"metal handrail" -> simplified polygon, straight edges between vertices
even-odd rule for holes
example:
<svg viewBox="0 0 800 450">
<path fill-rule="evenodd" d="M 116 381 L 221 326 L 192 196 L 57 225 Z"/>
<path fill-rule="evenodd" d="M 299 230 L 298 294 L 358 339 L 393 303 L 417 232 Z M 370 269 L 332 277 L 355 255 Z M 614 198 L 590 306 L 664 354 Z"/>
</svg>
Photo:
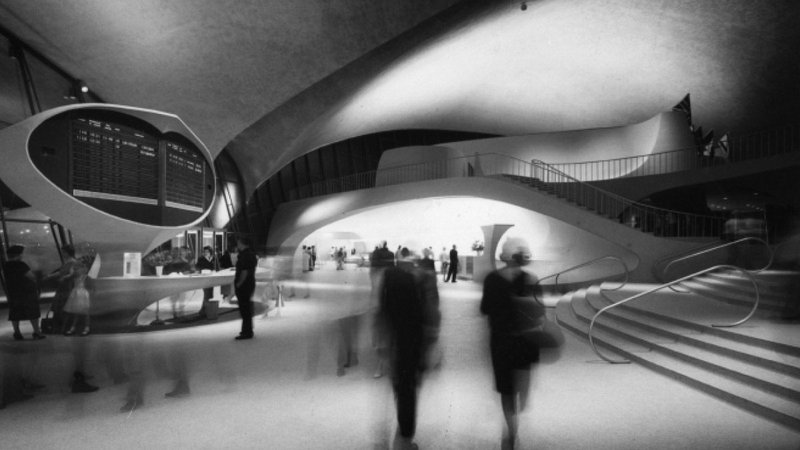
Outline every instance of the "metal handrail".
<svg viewBox="0 0 800 450">
<path fill-rule="evenodd" d="M 399 166 L 355 174 L 333 180 L 327 180 L 298 188 L 290 192 L 289 199 L 296 200 L 309 197 L 411 182 L 458 177 L 514 176 L 525 179 L 538 181 L 558 195 L 612 218 L 626 213 L 639 217 L 643 232 L 671 215 L 682 225 L 674 236 L 705 236 L 716 235 L 722 224 L 721 218 L 659 208 L 637 202 L 581 181 L 541 161 L 525 161 L 509 155 L 494 153 L 486 153 L 475 155 Z"/>
<path fill-rule="evenodd" d="M 758 131 L 747 135 L 728 136 L 727 143 L 728 153 L 722 158 L 713 158 L 703 155 L 697 145 L 658 152 L 609 159 L 563 163 L 555 163 L 551 165 L 584 181 L 597 181 L 623 177 L 664 174 L 715 166 L 732 162 L 740 162 L 800 151 L 800 127 L 793 125 Z"/>
<path fill-rule="evenodd" d="M 595 353 L 602 359 L 613 364 L 621 364 L 630 363 L 630 360 L 613 360 L 603 355 L 597 348 L 594 342 L 593 335 L 594 324 L 599 316 L 608 310 L 662 289 L 687 280 L 719 269 L 729 269 L 739 271 L 749 278 L 754 287 L 755 295 L 755 301 L 753 307 L 746 317 L 736 322 L 728 324 L 713 324 L 710 326 L 719 328 L 726 327 L 735 327 L 749 320 L 755 313 L 759 304 L 760 296 L 756 280 L 751 272 L 736 266 L 728 265 L 717 265 L 686 276 L 676 280 L 658 286 L 632 296 L 607 306 L 601 309 L 595 314 L 591 320 L 588 331 L 588 335 L 590 344 Z"/>
<path fill-rule="evenodd" d="M 541 283 L 543 280 L 555 277 L 555 281 L 554 288 L 557 289 L 559 276 L 563 274 L 580 268 L 585 267 L 597 262 L 608 259 L 619 261 L 625 271 L 625 279 L 620 285 L 612 289 L 604 289 L 607 290 L 617 290 L 626 285 L 629 279 L 629 269 L 622 258 L 612 255 L 609 255 L 600 257 L 566 269 L 556 273 L 545 276 L 539 279 L 536 283 Z"/>
<path fill-rule="evenodd" d="M 647 219 L 665 218 L 671 214 L 676 220 L 683 218 L 686 223 L 712 223 L 717 222 L 720 227 L 722 222 L 720 217 L 689 213 L 661 208 L 634 201 L 622 196 L 577 179 L 555 168 L 551 165 L 540 160 L 534 159 L 529 163 L 533 174 L 533 168 L 544 170 L 546 172 L 536 175 L 548 175 L 546 181 L 533 176 L 531 178 L 539 180 L 557 190 L 570 200 L 577 202 L 581 201 L 588 204 L 594 201 L 596 205 L 593 209 L 599 213 L 606 214 L 623 213 L 627 210 L 645 216 L 640 218 L 645 223 Z M 526 162 L 512 156 L 501 155 L 521 163 Z M 549 181 L 550 175 L 556 175 L 557 181 Z M 708 228 L 713 229 L 713 225 Z M 618 209 L 614 209 L 615 205 Z"/>
<path fill-rule="evenodd" d="M 759 269 L 751 270 L 749 272 L 754 273 L 758 273 L 768 269 L 773 264 L 774 256 L 774 252 L 767 242 L 762 239 L 754 237 L 745 237 L 734 241 L 728 242 L 711 247 L 708 247 L 673 260 L 665 266 L 662 272 L 662 276 L 665 278 L 669 269 L 673 264 L 720 249 L 738 244 L 747 241 L 756 241 L 764 244 L 769 252 L 770 257 L 767 265 Z"/>
</svg>

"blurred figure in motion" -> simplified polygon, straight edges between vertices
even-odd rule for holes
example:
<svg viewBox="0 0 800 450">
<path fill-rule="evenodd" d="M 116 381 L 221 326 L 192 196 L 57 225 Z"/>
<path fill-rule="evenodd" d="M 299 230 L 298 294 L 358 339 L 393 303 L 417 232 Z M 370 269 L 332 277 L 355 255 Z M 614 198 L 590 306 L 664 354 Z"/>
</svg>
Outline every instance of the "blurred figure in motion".
<svg viewBox="0 0 800 450">
<path fill-rule="evenodd" d="M 71 389 L 72 393 L 89 393 L 97 391 L 100 388 L 87 382 L 91 377 L 86 374 L 85 367 L 89 359 L 88 355 L 91 349 L 89 340 L 81 339 L 75 339 L 71 341 L 72 350 L 72 354 L 74 362 L 74 369 L 71 384 Z"/>
<path fill-rule="evenodd" d="M 416 429 L 417 394 L 426 365 L 427 350 L 438 338 L 440 320 L 438 292 L 436 288 L 435 275 L 416 266 L 415 260 L 408 248 L 401 248 L 397 266 L 386 268 L 380 294 L 380 302 L 377 318 L 380 329 L 384 334 L 388 349 L 397 414 L 398 428 L 393 448 L 402 449 L 410 449 L 417 448 L 413 441 Z M 434 276 L 432 284 L 425 279 Z"/>
<path fill-rule="evenodd" d="M 45 387 L 36 380 L 38 362 L 43 353 L 47 354 L 47 350 L 38 345 L 11 341 L 0 341 L 0 409 L 5 408 L 8 404 L 32 398 L 35 391 Z"/>
<path fill-rule="evenodd" d="M 380 289 L 386 268 L 395 266 L 395 255 L 388 249 L 388 245 L 386 241 L 382 241 L 381 245 L 377 246 L 371 255 L 370 261 L 371 298 L 376 308 L 379 303 Z M 385 336 L 380 331 L 378 325 L 378 320 L 374 320 L 372 330 L 372 345 L 376 352 L 377 360 L 374 377 L 379 378 L 383 376 L 387 358 Z"/>
<path fill-rule="evenodd" d="M 435 276 L 435 262 L 433 258 L 433 251 L 429 248 L 424 248 L 422 252 L 423 252 L 423 258 L 419 262 L 419 266 L 423 269 L 433 273 Z"/>
<path fill-rule="evenodd" d="M 7 251 L 8 261 L 3 265 L 9 310 L 8 319 L 12 324 L 14 332 L 13 336 L 15 340 L 24 340 L 20 327 L 20 320 L 29 320 L 33 330 L 32 338 L 37 340 L 46 338 L 41 332 L 39 321 L 41 315 L 39 303 L 39 290 L 34 276 L 30 268 L 21 258 L 25 247 L 18 245 L 12 245 Z"/>
<path fill-rule="evenodd" d="M 541 294 L 541 288 L 537 283 L 537 279 L 521 268 L 532 259 L 527 243 L 520 239 L 509 238 L 503 246 L 500 259 L 506 262 L 506 267 L 489 273 L 484 280 L 483 296 L 480 307 L 482 313 L 488 316 L 490 332 L 490 350 L 496 390 L 500 393 L 502 408 L 507 428 L 502 440 L 502 449 L 514 449 L 517 444 L 518 413 L 526 407 L 530 383 L 530 364 L 538 359 L 538 349 L 531 349 L 523 340 L 520 333 L 529 327 L 524 315 L 542 316 L 545 310 L 531 313 L 527 309 L 538 304 L 532 296 Z"/>
<path fill-rule="evenodd" d="M 301 257 L 302 261 L 302 272 L 306 272 L 311 270 L 311 255 L 310 248 L 303 244 L 302 249 Z"/>
<path fill-rule="evenodd" d="M 128 385 L 124 399 L 125 403 L 119 410 L 123 413 L 130 413 L 144 404 L 145 374 L 144 354 L 145 354 L 143 339 L 141 335 L 132 334 L 121 341 L 121 347 L 120 351 L 122 356 L 124 369 L 127 374 Z"/>
<path fill-rule="evenodd" d="M 218 259 L 220 270 L 235 268 L 238 258 L 238 250 L 234 241 L 229 243 L 225 251 Z M 226 301 L 230 301 L 234 293 L 234 283 L 228 284 L 221 286 L 221 294 Z"/>
<path fill-rule="evenodd" d="M 446 276 L 448 272 L 449 266 L 449 254 L 446 248 L 447 247 L 443 247 L 439 257 L 441 266 L 440 271 L 444 281 L 446 281 Z"/>
<path fill-rule="evenodd" d="M 166 357 L 169 364 L 169 376 L 175 383 L 171 391 L 165 393 L 165 397 L 170 398 L 179 398 L 188 396 L 190 394 L 189 381 L 189 358 L 187 354 L 186 344 L 179 342 L 171 342 L 166 351 Z"/>
<path fill-rule="evenodd" d="M 209 272 L 213 272 L 217 270 L 217 261 L 211 246 L 205 246 L 203 249 L 203 254 L 198 260 L 195 266 L 196 270 L 202 273 L 205 271 Z M 207 312 L 209 301 L 213 296 L 213 287 L 208 287 L 203 289 L 203 299 L 199 313 L 200 318 L 204 319 L 208 316 Z"/>
<path fill-rule="evenodd" d="M 344 270 L 344 266 L 346 258 L 346 252 L 344 247 L 340 247 L 336 252 L 336 270 Z"/>
<path fill-rule="evenodd" d="M 190 262 L 193 258 L 191 250 L 187 247 L 183 246 L 178 248 L 173 248 L 171 252 L 172 256 L 171 261 L 163 267 L 163 275 L 178 274 L 188 274 L 194 271 Z M 184 315 L 187 298 L 191 297 L 194 291 L 186 291 L 170 295 L 169 298 L 172 312 L 173 320 L 177 320 Z"/>
<path fill-rule="evenodd" d="M 79 263 L 75 257 L 75 250 L 73 246 L 69 245 L 65 245 L 61 249 L 63 260 L 61 267 L 57 270 L 45 277 L 43 281 L 54 279 L 58 282 L 55 294 L 51 304 L 51 310 L 53 314 L 54 331 L 58 333 L 63 333 L 66 329 L 66 315 L 63 309 L 72 291 L 74 283 L 74 279 L 72 275 L 73 266 Z"/>
</svg>

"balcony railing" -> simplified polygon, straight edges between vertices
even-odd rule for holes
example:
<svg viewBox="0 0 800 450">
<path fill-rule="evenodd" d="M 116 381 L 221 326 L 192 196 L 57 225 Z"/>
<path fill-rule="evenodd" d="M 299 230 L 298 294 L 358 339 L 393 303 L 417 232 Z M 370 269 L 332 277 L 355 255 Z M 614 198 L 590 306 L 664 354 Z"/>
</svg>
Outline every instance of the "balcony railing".
<svg viewBox="0 0 800 450">
<path fill-rule="evenodd" d="M 595 181 L 630 176 L 659 175 L 723 164 L 763 158 L 800 151 L 800 127 L 788 126 L 770 130 L 728 138 L 726 157 L 713 158 L 702 155 L 697 146 L 639 156 L 574 163 L 563 163 L 549 164 L 550 168 L 576 181 Z M 481 175 L 486 174 L 478 160 L 472 167 L 462 162 L 476 159 L 471 156 L 449 160 L 416 164 L 355 174 L 298 187 L 288 193 L 288 201 L 374 187 L 379 176 L 383 179 L 382 185 L 458 176 Z M 523 175 L 525 162 L 507 174 Z"/>
<path fill-rule="evenodd" d="M 709 155 L 703 155 L 697 146 L 650 154 L 620 158 L 572 163 L 551 163 L 550 166 L 581 181 L 597 181 L 624 177 L 658 175 L 721 165 L 730 162 L 739 162 L 763 158 L 800 151 L 800 128 L 793 126 L 780 128 L 734 137 L 728 137 L 727 142 L 727 153 L 716 147 L 715 152 L 717 157 L 713 158 Z"/>
<path fill-rule="evenodd" d="M 644 205 L 580 181 L 540 161 L 525 161 L 506 155 L 489 153 L 477 155 L 402 166 L 357 174 L 304 186 L 290 192 L 289 200 L 297 200 L 314 196 L 333 194 L 356 190 L 407 183 L 457 177 L 500 177 L 521 183 L 556 196 L 607 217 L 643 231 L 668 236 L 717 237 L 721 235 L 723 217 L 685 213 Z"/>
</svg>

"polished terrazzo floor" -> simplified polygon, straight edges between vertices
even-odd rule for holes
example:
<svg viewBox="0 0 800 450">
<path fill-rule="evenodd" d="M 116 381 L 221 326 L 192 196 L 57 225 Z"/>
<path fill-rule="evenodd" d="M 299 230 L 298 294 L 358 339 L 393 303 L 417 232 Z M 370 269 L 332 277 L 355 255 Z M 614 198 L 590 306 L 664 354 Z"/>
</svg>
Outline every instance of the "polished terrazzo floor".
<svg viewBox="0 0 800 450">
<path fill-rule="evenodd" d="M 371 349 L 368 319 L 361 322 L 359 364 L 340 377 L 336 373 L 338 330 L 336 319 L 361 310 L 370 302 L 367 271 L 350 268 L 346 271 L 316 270 L 295 285 L 295 296 L 280 310 L 255 318 L 256 338 L 249 341 L 233 341 L 240 323 L 236 320 L 153 332 L 77 337 L 50 336 L 42 341 L 12 341 L 10 323 L 0 322 L 0 348 L 3 352 L 3 372 L 12 374 L 21 372 L 45 385 L 32 399 L 10 404 L 0 412 L 0 448 L 11 449 L 201 448 L 304 449 L 360 449 L 387 448 L 395 429 L 393 401 L 387 378 L 373 378 L 377 361 Z M 561 360 L 534 370 L 533 403 L 522 415 L 520 449 L 800 449 L 800 433 L 763 419 L 637 365 L 611 365 L 601 362 L 585 342 L 569 334 Z M 421 389 L 416 441 L 421 449 L 499 449 L 503 424 L 499 399 L 494 391 L 488 356 L 486 323 L 477 310 L 481 286 L 464 281 L 440 286 L 443 319 L 440 343 L 444 362 L 440 370 L 428 374 Z M 82 361 L 99 391 L 87 394 L 71 394 L 68 382 L 76 361 Z M 168 399 L 164 394 L 172 390 L 181 367 L 188 377 L 191 395 Z M 120 412 L 127 395 L 137 384 L 129 380 L 140 380 L 143 403 L 130 411 Z"/>
</svg>

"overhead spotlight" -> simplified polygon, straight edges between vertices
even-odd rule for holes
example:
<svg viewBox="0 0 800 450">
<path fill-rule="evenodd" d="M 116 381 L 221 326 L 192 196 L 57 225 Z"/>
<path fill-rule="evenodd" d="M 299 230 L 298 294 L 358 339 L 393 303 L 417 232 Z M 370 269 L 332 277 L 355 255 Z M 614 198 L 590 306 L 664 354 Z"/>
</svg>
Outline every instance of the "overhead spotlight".
<svg viewBox="0 0 800 450">
<path fill-rule="evenodd" d="M 75 80 L 71 85 L 67 93 L 64 97 L 64 99 L 74 101 L 78 101 L 81 103 L 85 103 L 87 99 L 86 98 L 86 94 L 90 91 L 86 83 L 80 80 Z"/>
<path fill-rule="evenodd" d="M 524 0 L 520 5 L 520 9 L 523 11 L 527 10 L 527 4 Z"/>
</svg>

